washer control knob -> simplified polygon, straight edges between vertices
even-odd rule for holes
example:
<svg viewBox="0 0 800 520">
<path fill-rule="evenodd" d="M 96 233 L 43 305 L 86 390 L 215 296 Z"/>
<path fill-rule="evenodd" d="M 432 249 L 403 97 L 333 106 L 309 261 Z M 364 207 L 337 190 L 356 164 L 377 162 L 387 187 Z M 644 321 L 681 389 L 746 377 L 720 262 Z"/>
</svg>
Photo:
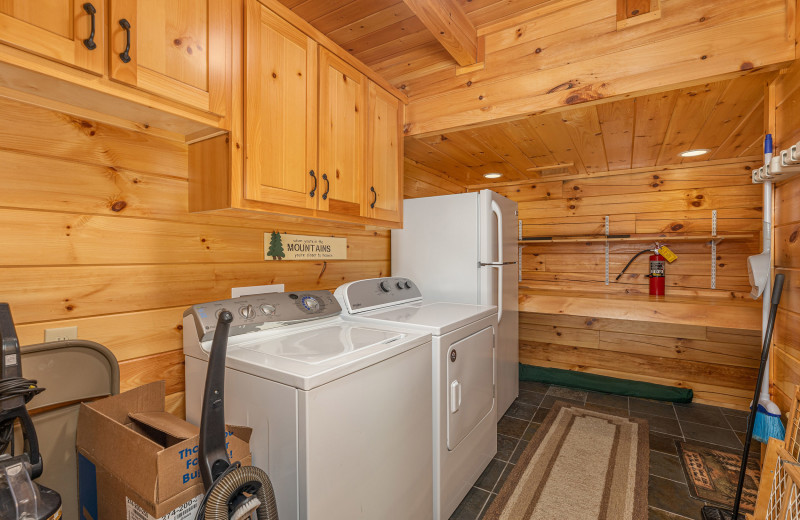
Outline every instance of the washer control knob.
<svg viewBox="0 0 800 520">
<path fill-rule="evenodd" d="M 275 314 L 276 310 L 276 309 L 273 305 L 265 304 L 260 307 L 262 311 L 267 316 L 271 316 Z"/>
<path fill-rule="evenodd" d="M 410 289 L 411 287 L 411 283 L 409 281 L 405 281 L 404 286 L 406 289 Z"/>
<path fill-rule="evenodd" d="M 400 281 L 399 280 L 396 284 L 397 288 L 401 290 L 404 289 L 404 286 L 402 282 Z"/>
<path fill-rule="evenodd" d="M 389 282 L 385 280 L 381 281 L 379 285 L 380 289 L 384 292 L 388 292 L 391 290 L 391 286 Z"/>
<path fill-rule="evenodd" d="M 248 305 L 240 307 L 239 312 L 242 317 L 246 319 L 251 319 L 255 317 L 256 312 L 253 306 L 251 305 Z"/>
<path fill-rule="evenodd" d="M 318 300 L 311 296 L 306 296 L 301 299 L 303 307 L 309 311 L 313 312 L 317 312 L 320 308 L 320 304 Z"/>
</svg>

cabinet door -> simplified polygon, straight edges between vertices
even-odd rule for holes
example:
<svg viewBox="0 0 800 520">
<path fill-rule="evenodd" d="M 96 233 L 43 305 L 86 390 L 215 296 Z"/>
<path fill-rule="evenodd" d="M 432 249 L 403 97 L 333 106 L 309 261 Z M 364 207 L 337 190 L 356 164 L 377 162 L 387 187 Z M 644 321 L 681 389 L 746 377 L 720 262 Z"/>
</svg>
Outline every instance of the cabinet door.
<svg viewBox="0 0 800 520">
<path fill-rule="evenodd" d="M 362 214 L 364 175 L 364 143 L 366 116 L 365 97 L 367 80 L 361 73 L 325 49 L 320 47 L 319 80 L 319 170 L 322 175 L 322 193 L 318 209 L 337 214 L 357 217 Z"/>
<path fill-rule="evenodd" d="M 225 69 L 230 62 L 225 53 L 230 39 L 230 11 L 223 0 L 114 0 L 109 3 L 109 18 L 108 23 L 111 43 L 109 53 L 109 74 L 112 79 L 204 111 L 225 115 Z"/>
<path fill-rule="evenodd" d="M 0 0 L 0 42 L 22 49 L 41 56 L 98 74 L 103 74 L 105 46 L 105 0 L 35 0 Z M 90 41 L 93 17 L 95 33 Z"/>
<path fill-rule="evenodd" d="M 249 0 L 247 6 L 246 27 L 245 102 L 245 199 L 296 207 L 314 209 L 320 194 L 319 175 L 314 171 L 316 160 L 316 43 L 299 30 L 264 7 L 255 0 Z"/>
<path fill-rule="evenodd" d="M 403 105 L 398 99 L 373 83 L 369 81 L 366 168 L 367 188 L 365 206 L 366 216 L 387 221 L 402 222 L 402 154 L 402 139 Z"/>
</svg>

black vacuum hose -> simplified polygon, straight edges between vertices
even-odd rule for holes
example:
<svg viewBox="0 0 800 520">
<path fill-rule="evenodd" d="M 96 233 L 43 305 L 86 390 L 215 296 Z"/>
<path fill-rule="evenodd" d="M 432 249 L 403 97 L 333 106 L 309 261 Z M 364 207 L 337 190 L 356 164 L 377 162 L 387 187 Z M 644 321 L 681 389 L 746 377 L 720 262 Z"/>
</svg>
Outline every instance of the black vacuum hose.
<svg viewBox="0 0 800 520">
<path fill-rule="evenodd" d="M 226 520 L 230 519 L 228 507 L 230 499 L 239 494 L 241 489 L 256 484 L 260 484 L 255 495 L 261 503 L 256 510 L 258 520 L 278 520 L 278 516 L 274 492 L 268 475 L 262 469 L 252 466 L 240 466 L 225 474 L 216 481 L 207 496 L 205 507 L 205 520 Z M 249 518 L 249 512 L 245 515 L 246 511 L 242 509 L 241 514 L 237 511 L 230 512 L 238 518 Z M 249 500 L 241 504 L 240 509 L 247 507 Z"/>
</svg>

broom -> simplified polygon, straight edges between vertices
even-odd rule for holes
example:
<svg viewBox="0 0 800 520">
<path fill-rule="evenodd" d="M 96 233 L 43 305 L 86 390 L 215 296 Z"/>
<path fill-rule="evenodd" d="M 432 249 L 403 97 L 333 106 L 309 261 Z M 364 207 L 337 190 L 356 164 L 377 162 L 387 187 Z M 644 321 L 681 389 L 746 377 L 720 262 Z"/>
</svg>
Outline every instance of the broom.
<svg viewBox="0 0 800 520">
<path fill-rule="evenodd" d="M 770 437 L 782 439 L 786 433 L 780 418 L 780 410 L 770 398 L 769 391 L 769 375 L 767 369 L 761 379 L 761 390 L 758 401 L 753 402 L 751 406 L 756 408 L 756 417 L 753 437 L 760 442 L 766 444 Z M 771 245 L 772 182 L 766 180 L 763 184 L 763 251 L 759 258 L 765 257 L 769 258 Z M 769 282 L 770 282 L 768 266 L 759 288 L 754 290 L 762 289 L 764 293 L 762 319 L 764 326 L 768 326 L 768 322 L 770 311 L 770 303 L 766 297 L 770 292 Z M 773 155 L 772 135 L 767 133 L 764 144 L 764 163 L 768 165 Z M 764 328 L 762 339 L 766 336 L 767 332 Z M 769 264 L 769 259 L 764 262 Z M 769 356 L 767 363 L 769 367 Z"/>
<path fill-rule="evenodd" d="M 737 488 L 732 512 L 716 506 L 704 506 L 701 511 L 703 520 L 727 520 L 744 518 L 739 515 L 740 504 L 751 442 L 759 413 L 755 408 L 748 416 L 747 428 Z M 772 292 L 768 319 L 765 329 L 765 333 L 756 386 L 754 393 L 753 403 L 755 404 L 759 397 L 759 384 L 765 372 L 775 320 L 784 282 L 784 274 L 776 274 Z M 780 425 L 780 420 L 778 416 L 776 420 Z M 764 293 L 765 300 L 768 293 Z"/>
</svg>

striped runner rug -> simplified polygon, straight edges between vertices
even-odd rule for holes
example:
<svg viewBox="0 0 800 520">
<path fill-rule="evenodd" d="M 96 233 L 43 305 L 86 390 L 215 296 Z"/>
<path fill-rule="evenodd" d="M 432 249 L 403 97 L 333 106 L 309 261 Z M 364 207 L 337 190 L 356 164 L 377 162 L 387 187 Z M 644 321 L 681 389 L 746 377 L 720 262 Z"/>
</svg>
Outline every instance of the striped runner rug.
<svg viewBox="0 0 800 520">
<path fill-rule="evenodd" d="M 645 420 L 618 416 L 570 406 L 566 403 L 556 402 L 523 453 L 484 517 L 490 520 L 645 520 L 648 516 L 649 441 L 648 426 Z"/>
</svg>

